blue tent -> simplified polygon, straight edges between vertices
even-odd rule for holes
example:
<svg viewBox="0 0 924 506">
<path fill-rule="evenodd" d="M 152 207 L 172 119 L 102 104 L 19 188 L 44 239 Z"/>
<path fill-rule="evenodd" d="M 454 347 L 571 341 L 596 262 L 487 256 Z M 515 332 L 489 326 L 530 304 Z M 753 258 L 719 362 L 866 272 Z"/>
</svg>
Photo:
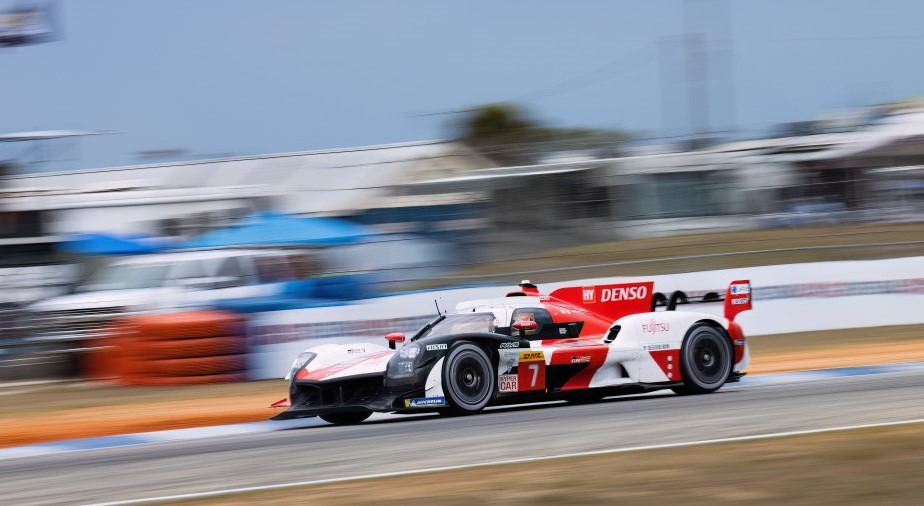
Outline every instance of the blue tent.
<svg viewBox="0 0 924 506">
<path fill-rule="evenodd" d="M 129 255 L 154 253 L 165 249 L 166 244 L 153 238 L 141 236 L 122 236 L 114 234 L 98 233 L 79 233 L 66 236 L 59 246 L 60 249 L 66 252 L 81 254 L 110 255 Z"/>
<path fill-rule="evenodd" d="M 275 213 L 256 213 L 243 219 L 231 228 L 213 230 L 200 235 L 185 243 L 176 246 L 180 248 L 209 248 L 252 245 L 302 245 L 329 246 L 353 243 L 378 233 L 373 230 L 341 219 L 322 217 L 303 218 Z"/>
</svg>

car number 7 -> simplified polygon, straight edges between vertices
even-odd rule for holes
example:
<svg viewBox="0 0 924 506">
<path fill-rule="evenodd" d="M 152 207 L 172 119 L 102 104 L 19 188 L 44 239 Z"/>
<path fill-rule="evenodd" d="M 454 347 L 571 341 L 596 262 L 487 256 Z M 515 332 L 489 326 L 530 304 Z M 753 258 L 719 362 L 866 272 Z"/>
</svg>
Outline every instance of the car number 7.
<svg viewBox="0 0 924 506">
<path fill-rule="evenodd" d="M 530 384 L 530 388 L 534 388 L 536 387 L 539 371 L 539 363 L 530 363 L 527 368 L 532 371 L 532 379 Z"/>
</svg>

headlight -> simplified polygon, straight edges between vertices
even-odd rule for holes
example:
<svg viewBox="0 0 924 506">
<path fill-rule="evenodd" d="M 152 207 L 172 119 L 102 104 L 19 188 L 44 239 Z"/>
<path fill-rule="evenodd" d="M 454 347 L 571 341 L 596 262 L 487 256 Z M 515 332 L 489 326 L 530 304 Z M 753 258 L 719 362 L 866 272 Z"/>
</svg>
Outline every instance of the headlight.
<svg viewBox="0 0 924 506">
<path fill-rule="evenodd" d="M 398 351 L 390 360 L 386 369 L 386 376 L 389 378 L 409 378 L 413 377 L 418 364 L 417 361 L 420 356 L 420 345 L 415 343 L 409 343 L 398 350 Z"/>
<path fill-rule="evenodd" d="M 400 358 L 405 359 L 415 359 L 419 355 L 420 349 L 420 345 L 415 343 L 409 343 L 398 350 L 398 354 Z"/>
<path fill-rule="evenodd" d="M 293 363 L 289 373 L 286 377 L 287 380 L 293 377 L 296 373 L 302 369 L 312 360 L 317 356 L 315 353 L 309 352 L 301 352 L 296 358 Z"/>
</svg>

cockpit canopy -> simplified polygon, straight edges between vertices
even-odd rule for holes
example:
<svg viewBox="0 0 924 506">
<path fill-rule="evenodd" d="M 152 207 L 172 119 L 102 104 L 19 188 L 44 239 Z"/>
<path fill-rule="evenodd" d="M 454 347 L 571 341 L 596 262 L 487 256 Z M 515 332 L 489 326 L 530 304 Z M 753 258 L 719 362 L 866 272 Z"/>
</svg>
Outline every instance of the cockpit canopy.
<svg viewBox="0 0 924 506">
<path fill-rule="evenodd" d="M 530 339 L 556 339 L 574 337 L 579 335 L 583 322 L 555 323 L 547 309 L 540 307 L 518 307 L 509 312 L 509 319 L 506 311 L 489 312 L 484 311 L 449 314 L 442 316 L 418 334 L 416 338 L 431 336 L 451 335 L 465 333 L 495 333 L 509 336 L 518 335 L 518 331 L 512 331 L 512 324 L 519 320 L 529 320 L 537 323 L 536 330 L 525 330 L 525 338 Z"/>
</svg>

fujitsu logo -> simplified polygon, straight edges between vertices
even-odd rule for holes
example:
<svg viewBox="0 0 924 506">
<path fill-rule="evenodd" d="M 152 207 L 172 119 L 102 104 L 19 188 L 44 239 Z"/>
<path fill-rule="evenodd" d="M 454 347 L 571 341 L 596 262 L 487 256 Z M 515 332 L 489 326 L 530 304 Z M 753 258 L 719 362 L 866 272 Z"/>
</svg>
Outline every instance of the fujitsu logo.
<svg viewBox="0 0 924 506">
<path fill-rule="evenodd" d="M 668 332 L 670 328 L 668 322 L 658 322 L 653 319 L 652 318 L 648 324 L 642 324 L 642 333 L 649 333 Z"/>
</svg>

